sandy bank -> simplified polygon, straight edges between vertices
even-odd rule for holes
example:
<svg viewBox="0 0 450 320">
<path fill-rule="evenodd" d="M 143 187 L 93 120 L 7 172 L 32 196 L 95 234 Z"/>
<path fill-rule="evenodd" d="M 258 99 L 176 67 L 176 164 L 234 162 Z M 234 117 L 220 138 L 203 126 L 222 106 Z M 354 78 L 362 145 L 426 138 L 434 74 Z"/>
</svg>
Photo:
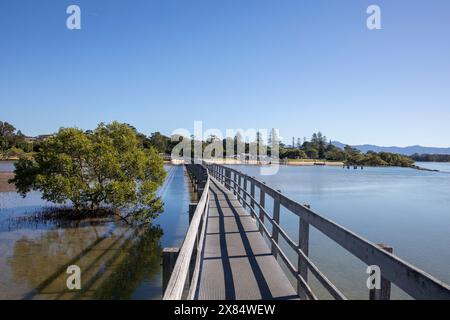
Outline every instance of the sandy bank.
<svg viewBox="0 0 450 320">
<path fill-rule="evenodd" d="M 0 192 L 16 191 L 15 190 L 15 186 L 12 184 L 10 184 L 9 185 L 8 180 L 14 178 L 14 173 L 10 172 L 0 172 Z"/>
<path fill-rule="evenodd" d="M 298 166 L 317 166 L 321 165 L 330 166 L 343 166 L 344 164 L 343 162 L 325 161 L 312 161 L 293 160 L 289 161 L 280 161 L 279 165 Z M 263 163 L 255 161 L 256 160 L 243 161 L 231 159 L 227 159 L 223 160 L 219 159 L 220 160 L 207 160 L 207 162 L 224 165 L 267 165 L 267 163 Z"/>
<path fill-rule="evenodd" d="M 341 167 L 345 164 L 342 162 L 337 162 L 323 161 L 325 162 L 319 161 L 315 162 L 309 161 L 291 161 L 287 163 L 286 164 L 286 165 L 293 166 L 320 166 L 318 165 L 327 166 L 341 166 Z"/>
</svg>

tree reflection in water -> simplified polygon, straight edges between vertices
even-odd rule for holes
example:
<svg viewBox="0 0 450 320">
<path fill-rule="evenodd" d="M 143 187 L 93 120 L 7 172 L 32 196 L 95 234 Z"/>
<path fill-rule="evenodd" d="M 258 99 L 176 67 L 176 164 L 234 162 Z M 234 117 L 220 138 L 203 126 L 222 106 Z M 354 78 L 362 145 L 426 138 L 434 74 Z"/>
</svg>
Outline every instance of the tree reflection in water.
<svg viewBox="0 0 450 320">
<path fill-rule="evenodd" d="M 131 227 L 119 222 L 103 219 L 91 219 L 87 221 L 76 222 L 72 226 L 66 225 L 62 228 L 40 231 L 38 235 L 24 235 L 15 242 L 12 254 L 7 261 L 10 271 L 11 283 L 16 284 L 18 289 L 23 288 L 22 299 L 130 299 L 136 289 L 143 281 L 151 279 L 160 273 L 160 265 L 162 250 L 160 244 L 162 229 L 157 226 Z M 81 269 L 81 291 L 71 291 L 67 289 L 66 282 L 68 275 L 66 271 L 69 265 L 78 265 Z"/>
</svg>

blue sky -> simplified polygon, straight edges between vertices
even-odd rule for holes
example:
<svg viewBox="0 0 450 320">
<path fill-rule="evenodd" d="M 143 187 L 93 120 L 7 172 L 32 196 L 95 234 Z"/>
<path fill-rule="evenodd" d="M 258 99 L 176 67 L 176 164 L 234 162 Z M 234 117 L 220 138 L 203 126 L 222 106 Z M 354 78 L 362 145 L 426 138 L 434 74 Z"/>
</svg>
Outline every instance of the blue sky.
<svg viewBox="0 0 450 320">
<path fill-rule="evenodd" d="M 94 128 L 98 122 L 117 120 L 131 123 L 146 134 L 158 130 L 167 134 L 178 128 L 193 130 L 193 120 L 203 120 L 205 128 L 278 128 L 287 142 L 293 137 L 309 137 L 313 131 L 320 130 L 330 138 L 352 144 L 450 146 L 450 0 L 347 1 L 230 0 L 139 0 L 129 1 L 1 0 L 0 5 L 0 119 L 11 122 L 27 134 L 32 135 L 56 131 L 60 126 L 75 126 L 85 129 Z M 371 3 L 381 6 L 383 30 L 370 31 L 366 27 L 366 9 Z M 80 5 L 82 14 L 82 30 L 69 31 L 66 27 L 66 7 L 71 4 Z"/>
</svg>

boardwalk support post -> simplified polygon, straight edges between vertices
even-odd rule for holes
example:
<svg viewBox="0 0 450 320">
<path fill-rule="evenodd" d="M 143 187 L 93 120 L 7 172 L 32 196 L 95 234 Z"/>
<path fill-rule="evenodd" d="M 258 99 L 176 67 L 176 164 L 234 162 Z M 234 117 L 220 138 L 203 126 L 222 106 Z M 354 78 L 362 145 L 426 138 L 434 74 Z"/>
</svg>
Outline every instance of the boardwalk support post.
<svg viewBox="0 0 450 320">
<path fill-rule="evenodd" d="M 280 223 L 280 199 L 277 197 L 274 198 L 273 218 L 273 219 L 278 226 Z M 278 228 L 274 227 L 272 229 L 272 238 L 275 243 L 278 244 L 278 240 L 279 234 Z M 278 252 L 274 244 L 272 244 L 272 253 L 277 259 L 278 253 Z"/>
<path fill-rule="evenodd" d="M 190 203 L 189 206 L 189 224 L 190 224 L 194 215 L 195 211 L 197 207 L 197 203 Z"/>
<path fill-rule="evenodd" d="M 264 213 L 265 207 L 265 193 L 263 189 L 261 187 L 260 192 L 260 200 L 259 219 L 260 221 L 259 230 L 262 234 L 263 232 L 263 226 L 265 217 Z"/>
<path fill-rule="evenodd" d="M 244 176 L 243 183 L 243 206 L 244 210 L 246 209 L 247 195 L 247 188 L 248 180 L 246 176 Z"/>
<path fill-rule="evenodd" d="M 380 288 L 379 290 L 375 289 L 370 290 L 369 297 L 370 300 L 390 300 L 391 292 L 391 282 L 385 278 L 381 275 L 381 283 Z M 393 247 L 383 244 L 378 244 L 379 247 L 388 252 L 392 254 L 393 252 Z"/>
<path fill-rule="evenodd" d="M 309 257 L 309 224 L 305 220 L 300 217 L 299 222 L 299 240 L 298 245 L 299 245 L 298 249 L 303 252 L 305 256 Z M 308 280 L 308 267 L 307 263 L 304 258 L 300 255 L 298 255 L 298 271 L 300 275 L 306 283 Z M 299 280 L 297 286 L 297 291 L 300 297 L 304 299 L 306 298 L 306 296 Z"/>
<path fill-rule="evenodd" d="M 253 211 L 255 208 L 255 185 L 252 179 L 250 182 L 250 191 L 251 199 L 250 204 L 251 202 L 251 207 L 253 210 L 251 211 L 253 216 Z M 252 177 L 253 179 L 255 178 L 253 177 Z"/>
<path fill-rule="evenodd" d="M 239 189 L 241 186 L 242 181 L 241 174 L 239 174 L 238 177 L 238 201 L 241 202 L 241 190 Z"/>
<path fill-rule="evenodd" d="M 231 188 L 231 171 L 227 169 L 225 169 L 225 185 L 228 190 L 232 189 Z"/>
<path fill-rule="evenodd" d="M 163 293 L 165 292 L 170 279 L 178 257 L 180 249 L 178 248 L 164 248 L 163 250 L 162 265 L 163 272 L 162 273 L 162 285 Z"/>
</svg>

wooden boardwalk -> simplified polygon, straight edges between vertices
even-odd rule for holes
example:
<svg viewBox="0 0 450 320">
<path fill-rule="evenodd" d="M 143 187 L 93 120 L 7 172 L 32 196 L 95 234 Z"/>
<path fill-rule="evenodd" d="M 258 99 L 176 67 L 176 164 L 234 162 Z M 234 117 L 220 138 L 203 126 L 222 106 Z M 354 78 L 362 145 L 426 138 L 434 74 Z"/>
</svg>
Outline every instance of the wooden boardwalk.
<svg viewBox="0 0 450 320">
<path fill-rule="evenodd" d="M 248 212 L 241 205 L 235 195 L 214 179 L 211 180 L 209 203 L 205 241 L 201 262 L 198 290 L 195 298 L 201 300 L 221 300 L 298 299 L 299 297 L 275 258 L 259 230 L 256 222 Z"/>
<path fill-rule="evenodd" d="M 310 285 L 310 274 L 314 277 L 328 296 L 338 300 L 348 299 L 314 263 L 309 256 L 309 231 L 311 226 L 368 266 L 376 266 L 381 272 L 380 286 L 376 288 L 368 288 L 367 297 L 373 300 L 389 300 L 391 295 L 391 282 L 414 299 L 450 299 L 450 286 L 394 255 L 388 246 L 373 243 L 291 199 L 257 179 L 244 174 L 232 168 L 213 164 L 186 164 L 187 171 L 191 179 L 192 185 L 199 198 L 198 203 L 190 204 L 190 225 L 181 248 L 165 248 L 163 255 L 163 300 L 256 300 L 265 299 L 296 300 L 300 299 L 315 300 L 319 298 Z M 280 223 L 281 208 L 298 220 L 298 233 L 295 239 L 283 229 Z M 296 259 L 289 258 L 278 242 L 282 239 L 296 255 Z M 295 289 L 286 274 L 297 283 Z"/>
</svg>

